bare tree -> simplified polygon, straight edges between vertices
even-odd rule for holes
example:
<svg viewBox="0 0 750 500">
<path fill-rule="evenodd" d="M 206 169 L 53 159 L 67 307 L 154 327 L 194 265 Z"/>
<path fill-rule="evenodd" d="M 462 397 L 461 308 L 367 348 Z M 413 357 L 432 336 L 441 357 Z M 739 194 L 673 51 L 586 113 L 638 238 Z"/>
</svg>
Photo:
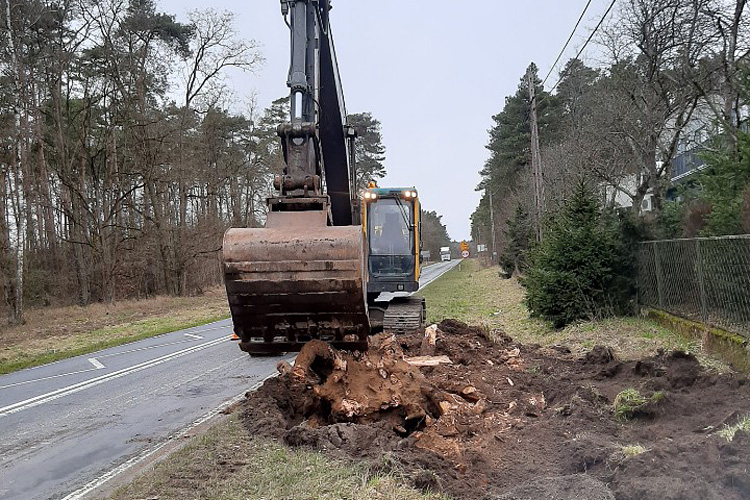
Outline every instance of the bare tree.
<svg viewBox="0 0 750 500">
<path fill-rule="evenodd" d="M 604 97 L 603 120 L 609 127 L 599 129 L 603 135 L 618 140 L 618 152 L 625 154 L 634 167 L 633 172 L 627 172 L 630 186 L 616 180 L 616 172 L 609 171 L 615 187 L 632 197 L 634 206 L 638 207 L 648 192 L 653 194 L 654 208 L 657 212 L 661 209 L 670 177 L 672 162 L 677 153 L 681 138 L 699 103 L 700 95 L 690 83 L 700 77 L 698 67 L 707 50 L 717 39 L 716 30 L 712 29 L 712 0 L 629 0 L 622 4 L 618 18 L 610 26 L 602 40 L 613 63 L 601 85 Z"/>
<path fill-rule="evenodd" d="M 709 46 L 703 66 L 704 78 L 693 79 L 692 83 L 701 95 L 706 106 L 710 109 L 714 116 L 733 143 L 735 154 L 737 150 L 737 131 L 739 130 L 741 117 L 739 111 L 741 106 L 738 61 L 746 60 L 750 54 L 750 20 L 746 14 L 747 0 L 716 0 L 710 12 L 719 41 Z"/>
<path fill-rule="evenodd" d="M 14 12 L 20 11 L 22 6 L 17 4 L 11 9 L 11 0 L 5 0 L 3 14 L 3 32 L 6 49 L 6 58 L 4 72 L 9 83 L 8 102 L 12 116 L 10 132 L 10 153 L 6 173 L 3 177 L 3 189 L 6 194 L 3 200 L 11 209 L 4 208 L 4 216 L 9 216 L 11 223 L 7 225 L 5 240 L 13 256 L 12 263 L 13 269 L 8 269 L 12 275 L 10 282 L 11 324 L 24 323 L 24 260 L 26 247 L 25 240 L 27 234 L 26 193 L 23 188 L 26 180 L 26 161 L 24 134 L 22 126 L 22 110 L 25 106 L 24 99 L 24 78 L 21 53 L 21 38 L 26 27 L 27 18 L 21 16 L 13 17 Z"/>
</svg>

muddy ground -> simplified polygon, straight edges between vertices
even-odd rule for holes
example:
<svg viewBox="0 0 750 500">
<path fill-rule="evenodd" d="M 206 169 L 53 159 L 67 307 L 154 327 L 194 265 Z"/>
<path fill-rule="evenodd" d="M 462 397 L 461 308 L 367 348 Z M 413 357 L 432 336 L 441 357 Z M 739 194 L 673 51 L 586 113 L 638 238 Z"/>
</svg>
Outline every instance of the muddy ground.
<svg viewBox="0 0 750 500">
<path fill-rule="evenodd" d="M 716 433 L 750 413 L 750 383 L 742 375 L 717 375 L 705 372 L 693 356 L 679 352 L 661 352 L 640 361 L 620 361 L 612 350 L 598 346 L 583 358 L 575 356 L 566 348 L 522 345 L 496 331 L 491 342 L 483 331 L 449 319 L 440 324 L 434 345 L 421 334 L 394 337 L 383 335 L 373 338 L 373 346 L 367 354 L 336 352 L 324 344 L 309 343 L 292 367 L 280 365 L 281 376 L 268 381 L 256 392 L 247 394 L 243 422 L 253 435 L 280 439 L 290 445 L 311 447 L 336 456 L 366 461 L 373 470 L 398 472 L 419 488 L 443 492 L 456 499 L 656 499 L 719 500 L 750 499 L 750 434 L 739 432 L 731 443 Z M 620 392 L 631 387 L 651 401 L 634 408 L 626 421 L 615 413 L 614 400 Z M 425 361 L 424 354 L 438 366 L 414 366 Z"/>
</svg>

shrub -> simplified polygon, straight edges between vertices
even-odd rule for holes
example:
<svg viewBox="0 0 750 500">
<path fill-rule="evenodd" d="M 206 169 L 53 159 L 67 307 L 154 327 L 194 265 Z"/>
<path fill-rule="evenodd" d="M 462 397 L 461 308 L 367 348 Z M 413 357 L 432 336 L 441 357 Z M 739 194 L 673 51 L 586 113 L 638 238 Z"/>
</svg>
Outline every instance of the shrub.
<svg viewBox="0 0 750 500">
<path fill-rule="evenodd" d="M 746 197 L 750 189 L 750 134 L 740 131 L 737 138 L 737 148 L 736 152 L 721 143 L 721 136 L 715 140 L 720 145 L 703 155 L 705 161 L 708 168 L 702 172 L 699 178 L 703 187 L 702 198 L 712 207 L 706 218 L 706 225 L 702 232 L 704 236 L 739 234 L 745 231 L 744 213 Z"/>
<path fill-rule="evenodd" d="M 543 241 L 532 253 L 528 273 L 522 281 L 526 289 L 526 302 L 532 315 L 552 321 L 556 327 L 562 327 L 577 320 L 632 313 L 635 288 L 634 280 L 633 249 L 628 249 L 623 238 L 622 225 L 614 212 L 602 211 L 594 193 L 581 181 L 570 199 L 548 225 Z"/>
</svg>

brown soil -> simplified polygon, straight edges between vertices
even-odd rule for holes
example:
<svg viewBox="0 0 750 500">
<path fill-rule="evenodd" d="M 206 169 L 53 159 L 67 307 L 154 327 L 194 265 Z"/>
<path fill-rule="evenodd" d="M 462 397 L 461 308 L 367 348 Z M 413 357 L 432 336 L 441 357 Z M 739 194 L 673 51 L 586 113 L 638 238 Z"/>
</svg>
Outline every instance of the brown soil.
<svg viewBox="0 0 750 500">
<path fill-rule="evenodd" d="M 321 343 L 309 343 L 298 358 L 294 368 L 279 366 L 283 376 L 270 380 L 246 399 L 244 422 L 253 435 L 278 438 L 293 446 L 308 446 L 338 456 L 366 460 L 374 470 L 394 470 L 405 474 L 419 488 L 443 491 L 457 499 L 498 499 L 555 498 L 610 499 L 750 499 L 750 435 L 739 431 L 731 444 L 715 434 L 718 429 L 750 413 L 750 386 L 744 376 L 707 374 L 691 354 L 661 352 L 640 361 L 621 362 L 610 348 L 596 347 L 581 360 L 564 347 L 521 346 L 502 334 L 492 343 L 481 330 L 448 319 L 439 325 L 436 346 L 425 346 L 421 335 L 375 337 L 369 353 L 340 353 Z M 612 404 L 618 392 L 633 387 L 646 397 L 660 390 L 666 397 L 636 410 L 634 419 L 623 423 L 616 418 Z M 425 350 L 449 357 L 453 364 L 416 368 L 403 359 L 426 354 Z M 647 451 L 628 457 L 625 446 L 642 445 Z"/>
</svg>

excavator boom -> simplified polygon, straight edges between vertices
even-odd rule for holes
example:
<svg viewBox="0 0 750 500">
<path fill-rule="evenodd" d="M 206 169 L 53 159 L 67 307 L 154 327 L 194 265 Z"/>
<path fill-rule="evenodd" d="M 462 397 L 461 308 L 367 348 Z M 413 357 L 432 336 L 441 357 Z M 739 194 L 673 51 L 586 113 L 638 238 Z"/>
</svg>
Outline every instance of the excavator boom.
<svg viewBox="0 0 750 500">
<path fill-rule="evenodd" d="M 228 298 L 235 330 L 243 350 L 255 354 L 297 351 L 310 339 L 323 339 L 343 349 L 366 349 L 370 326 L 366 298 L 366 274 L 364 237 L 359 222 L 353 176 L 353 134 L 347 123 L 328 18 L 329 0 L 281 0 L 281 7 L 291 31 L 292 59 L 288 81 L 291 109 L 290 122 L 278 126 L 285 162 L 284 172 L 273 181 L 279 196 L 269 199 L 267 220 L 264 228 L 232 228 L 226 232 L 223 244 L 223 267 Z"/>
</svg>

